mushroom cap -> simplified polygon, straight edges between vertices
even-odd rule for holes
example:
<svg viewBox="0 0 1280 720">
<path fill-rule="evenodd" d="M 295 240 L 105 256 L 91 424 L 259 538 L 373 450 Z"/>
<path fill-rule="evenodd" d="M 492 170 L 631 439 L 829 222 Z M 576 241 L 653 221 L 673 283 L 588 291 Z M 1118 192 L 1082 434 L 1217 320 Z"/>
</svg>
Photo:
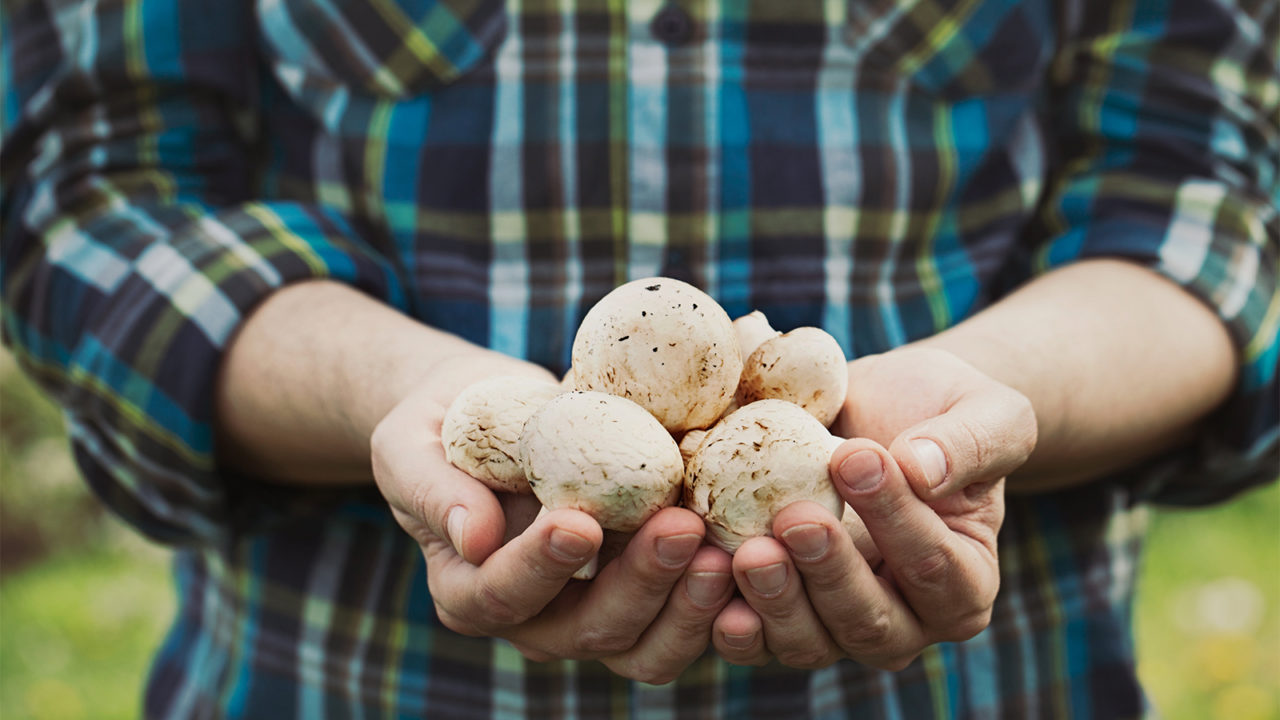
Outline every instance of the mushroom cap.
<svg viewBox="0 0 1280 720">
<path fill-rule="evenodd" d="M 632 400 L 651 412 L 668 431 L 675 433 L 694 428 L 704 428 L 715 422 L 732 399 L 740 378 L 742 361 L 734 328 L 726 312 L 709 295 L 686 283 L 668 278 L 648 278 L 623 284 L 605 296 L 587 312 L 574 340 L 572 355 L 576 389 L 606 392 Z"/>
<path fill-rule="evenodd" d="M 524 493 L 532 493 L 518 458 L 518 442 L 525 423 L 541 406 L 563 392 L 559 385 L 547 380 L 520 376 L 499 376 L 473 383 L 462 390 L 447 410 L 441 427 L 441 439 L 447 459 L 455 466 L 497 491 Z"/>
<path fill-rule="evenodd" d="M 773 517 L 786 506 L 800 500 L 815 501 L 840 518 L 845 505 L 829 477 L 828 462 L 839 442 L 811 415 L 793 403 L 769 398 L 748 405 L 721 420 L 711 429 L 686 467 L 684 504 L 704 518 L 710 542 L 732 554 L 749 537 L 771 536 Z"/>
<path fill-rule="evenodd" d="M 743 358 L 748 358 L 761 343 L 782 334 L 771 326 L 767 318 L 762 311 L 756 310 L 748 314 L 740 317 L 733 321 L 735 332 L 738 338 L 741 353 Z"/>
<path fill-rule="evenodd" d="M 674 504 L 679 498 L 684 464 L 677 443 L 649 412 L 629 400 L 604 393 L 588 391 L 562 394 L 544 405 L 529 420 L 520 439 L 520 459 L 535 495 L 548 509 L 573 508 L 590 514 L 604 529 L 632 532 L 659 509 Z"/>
<path fill-rule="evenodd" d="M 736 396 L 737 403 L 744 405 L 768 398 L 785 400 L 799 405 L 811 414 L 824 426 L 830 426 L 843 406 L 849 386 L 848 368 L 843 350 L 833 336 L 817 327 L 802 327 L 762 342 L 745 361 Z"/>
</svg>

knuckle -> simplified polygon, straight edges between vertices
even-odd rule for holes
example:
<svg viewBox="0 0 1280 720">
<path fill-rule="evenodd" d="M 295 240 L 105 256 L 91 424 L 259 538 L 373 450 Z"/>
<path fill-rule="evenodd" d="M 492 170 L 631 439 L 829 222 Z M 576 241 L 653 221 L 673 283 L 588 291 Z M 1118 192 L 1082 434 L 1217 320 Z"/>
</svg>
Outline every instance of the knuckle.
<svg viewBox="0 0 1280 720">
<path fill-rule="evenodd" d="M 807 602 L 803 603 L 787 600 L 785 594 L 780 597 L 753 602 L 752 606 L 761 617 L 770 624 L 785 625 L 790 625 L 803 620 L 810 607 Z"/>
<path fill-rule="evenodd" d="M 962 642 L 970 639 L 981 633 L 989 626 L 992 613 L 988 608 L 983 610 L 967 614 L 949 624 L 938 634 L 940 639 L 944 641 Z"/>
<path fill-rule="evenodd" d="M 476 626 L 469 622 L 463 620 L 453 613 L 444 608 L 436 601 L 435 606 L 436 614 L 441 623 L 450 630 L 456 633 L 469 636 L 478 636 L 482 634 Z"/>
<path fill-rule="evenodd" d="M 913 493 L 887 492 L 875 492 L 869 496 L 865 496 L 858 506 L 858 513 L 864 517 L 868 516 L 878 520 L 880 527 L 900 527 L 909 515 L 906 511 L 912 502 L 918 502 Z"/>
<path fill-rule="evenodd" d="M 835 595 L 846 591 L 850 580 L 847 570 L 848 562 L 836 562 L 834 557 L 832 562 L 826 562 L 810 566 L 803 570 L 803 578 L 804 586 L 809 595 Z"/>
<path fill-rule="evenodd" d="M 840 644 L 845 648 L 851 650 L 879 650 L 888 644 L 893 634 L 893 628 L 891 619 L 887 611 L 881 610 L 872 612 L 861 618 L 845 629 L 840 638 Z"/>
<path fill-rule="evenodd" d="M 479 587 L 476 607 L 472 614 L 474 623 L 480 626 L 506 627 L 518 624 L 527 619 L 527 615 L 515 605 L 497 588 L 488 583 L 484 583 Z"/>
<path fill-rule="evenodd" d="M 968 459 L 966 465 L 970 467 L 985 468 L 995 447 L 990 430 L 985 424 L 966 419 L 958 423 L 960 434 L 958 443 L 962 456 Z"/>
<path fill-rule="evenodd" d="M 894 569 L 895 577 L 908 586 L 928 591 L 943 589 L 950 579 L 957 563 L 957 559 L 953 550 L 945 546 L 940 546 L 932 551 L 911 559 Z"/>
<path fill-rule="evenodd" d="M 634 591 L 638 597 L 666 599 L 670 594 L 672 588 L 682 573 L 682 568 L 670 569 L 660 569 L 655 566 L 645 566 L 632 573 L 629 579 Z"/>
<path fill-rule="evenodd" d="M 598 657 L 619 654 L 629 649 L 635 644 L 636 636 L 625 627 L 591 624 L 579 629 L 574 640 L 574 648 L 581 657 Z"/>
</svg>

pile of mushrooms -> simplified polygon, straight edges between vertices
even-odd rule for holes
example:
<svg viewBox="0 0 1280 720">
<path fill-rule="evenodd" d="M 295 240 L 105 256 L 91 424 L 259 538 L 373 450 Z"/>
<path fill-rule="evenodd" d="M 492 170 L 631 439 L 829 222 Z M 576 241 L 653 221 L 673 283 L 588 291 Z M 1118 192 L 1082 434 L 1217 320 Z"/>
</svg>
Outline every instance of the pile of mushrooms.
<svg viewBox="0 0 1280 720">
<path fill-rule="evenodd" d="M 441 434 L 448 460 L 498 492 L 533 493 L 547 510 L 574 508 L 592 515 L 606 531 L 625 537 L 660 509 L 682 502 L 705 519 L 710 542 L 732 553 L 749 537 L 769 535 L 774 516 L 789 503 L 805 499 L 820 503 L 839 518 L 846 509 L 829 478 L 828 461 L 839 440 L 827 432 L 847 396 L 848 377 L 843 350 L 827 332 L 809 326 L 779 334 L 758 311 L 734 320 L 711 297 L 687 283 L 668 278 L 648 278 L 624 284 L 601 299 L 585 316 L 572 347 L 572 368 L 561 383 L 509 377 L 489 379 L 466 388 L 448 409 Z M 589 578 L 599 565 L 593 561 L 577 577 Z"/>
</svg>

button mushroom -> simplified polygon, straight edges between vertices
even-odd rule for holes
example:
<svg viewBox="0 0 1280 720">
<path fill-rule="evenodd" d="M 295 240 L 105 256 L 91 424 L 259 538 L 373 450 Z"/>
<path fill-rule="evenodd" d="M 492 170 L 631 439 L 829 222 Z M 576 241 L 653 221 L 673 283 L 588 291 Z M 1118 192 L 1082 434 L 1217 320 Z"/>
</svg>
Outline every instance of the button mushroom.
<svg viewBox="0 0 1280 720">
<path fill-rule="evenodd" d="M 710 542 L 732 554 L 749 537 L 770 536 L 774 516 L 790 503 L 809 499 L 829 509 L 838 519 L 846 506 L 829 478 L 828 462 L 840 439 L 832 436 L 814 417 L 794 403 L 768 398 L 743 407 L 712 427 L 686 466 L 684 500 L 686 506 L 705 518 Z"/>
<path fill-rule="evenodd" d="M 742 406 L 767 398 L 786 400 L 801 406 L 826 426 L 831 426 L 843 405 L 848 389 L 848 370 L 844 353 L 838 342 L 828 333 L 816 327 L 802 327 L 765 340 L 746 358 L 736 396 L 737 403 Z"/>
<path fill-rule="evenodd" d="M 744 360 L 762 343 L 781 334 L 771 326 L 763 312 L 756 310 L 748 314 L 740 317 L 733 321 L 735 332 L 738 338 L 741 353 Z"/>
<path fill-rule="evenodd" d="M 598 392 L 574 392 L 561 395 L 542 406 L 527 422 L 519 442 L 519 457 L 534 493 L 547 509 L 574 508 L 593 516 L 604 529 L 632 533 L 661 508 L 674 504 L 679 498 L 684 466 L 677 444 L 650 413 L 630 400 Z"/>
<path fill-rule="evenodd" d="M 696 452 L 709 431 L 701 428 L 687 431 L 680 440 L 678 444 L 679 449 L 686 464 Z"/>
<path fill-rule="evenodd" d="M 563 392 L 557 384 L 544 380 L 518 376 L 500 376 L 476 382 L 463 389 L 447 409 L 441 429 L 441 438 L 446 458 L 455 466 L 497 491 L 528 494 L 532 492 L 518 458 L 518 444 L 525 422 L 544 404 Z"/>
<path fill-rule="evenodd" d="M 668 278 L 649 278 L 624 284 L 606 295 L 586 314 L 571 349 L 576 389 L 605 392 L 632 400 L 653 414 L 666 430 L 677 433 L 694 428 L 704 428 L 716 422 L 732 399 L 741 375 L 742 360 L 733 326 L 726 312 L 704 292 L 684 282 Z"/>
</svg>

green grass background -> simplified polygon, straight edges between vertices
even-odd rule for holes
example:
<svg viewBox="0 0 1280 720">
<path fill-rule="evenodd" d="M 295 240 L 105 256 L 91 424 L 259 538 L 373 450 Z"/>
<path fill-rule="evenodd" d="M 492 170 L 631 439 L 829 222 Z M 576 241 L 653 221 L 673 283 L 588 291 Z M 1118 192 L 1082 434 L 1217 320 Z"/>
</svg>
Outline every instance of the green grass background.
<svg viewBox="0 0 1280 720">
<path fill-rule="evenodd" d="M 140 711 L 140 691 L 150 658 L 175 607 L 166 552 L 145 542 L 102 511 L 75 476 L 55 408 L 18 373 L 7 355 L 0 354 L 0 719 L 136 718 Z M 1194 511 L 1157 511 L 1143 564 L 1136 619 L 1141 675 L 1160 714 L 1172 720 L 1280 720 L 1280 486 L 1273 484 L 1223 505 Z"/>
</svg>

